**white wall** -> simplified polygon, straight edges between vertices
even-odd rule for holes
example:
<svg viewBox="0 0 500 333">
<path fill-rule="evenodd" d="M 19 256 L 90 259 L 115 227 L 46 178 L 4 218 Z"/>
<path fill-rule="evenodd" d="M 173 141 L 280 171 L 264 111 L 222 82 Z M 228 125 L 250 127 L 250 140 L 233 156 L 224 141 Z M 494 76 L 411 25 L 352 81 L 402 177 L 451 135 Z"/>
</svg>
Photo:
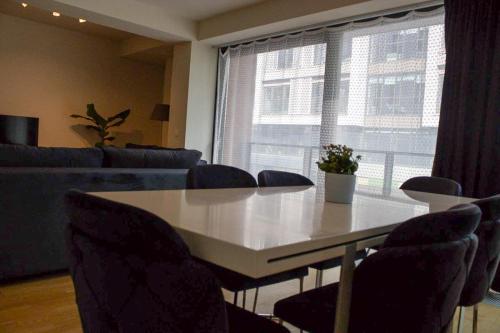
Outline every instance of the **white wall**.
<svg viewBox="0 0 500 333">
<path fill-rule="evenodd" d="M 189 82 L 189 90 L 187 110 L 185 141 L 186 147 L 197 149 L 202 151 L 204 159 L 210 160 L 212 155 L 213 128 L 215 104 L 217 65 L 217 49 L 209 45 L 198 42 L 191 42 L 191 60 Z"/>
</svg>

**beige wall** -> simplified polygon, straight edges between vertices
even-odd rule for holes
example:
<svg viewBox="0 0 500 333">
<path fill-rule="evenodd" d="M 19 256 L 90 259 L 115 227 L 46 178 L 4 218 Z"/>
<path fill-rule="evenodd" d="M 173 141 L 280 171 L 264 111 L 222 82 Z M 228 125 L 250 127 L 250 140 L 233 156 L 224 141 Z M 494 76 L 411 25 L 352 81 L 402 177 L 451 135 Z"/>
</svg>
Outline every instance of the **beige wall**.
<svg viewBox="0 0 500 333">
<path fill-rule="evenodd" d="M 116 129 L 117 138 L 116 145 L 122 145 L 126 142 L 153 144 L 161 144 L 161 122 L 148 120 L 154 105 L 162 101 L 164 72 L 163 67 L 137 62 L 119 57 L 119 42 L 109 40 L 1 14 L 0 15 L 0 114 L 40 117 L 39 145 L 44 146 L 58 146 L 79 147 L 91 145 L 84 129 L 71 127 L 81 122 L 68 116 L 73 113 L 84 113 L 86 104 L 93 101 L 101 114 L 108 116 L 128 108 L 133 111 L 125 124 Z M 76 131 L 82 131 L 83 136 Z"/>
<path fill-rule="evenodd" d="M 207 44 L 199 42 L 186 42 L 174 45 L 171 64 L 167 61 L 165 73 L 165 87 L 171 89 L 164 89 L 164 102 L 170 102 L 170 119 L 167 130 L 168 140 L 162 139 L 165 146 L 172 147 L 183 147 L 191 149 L 196 149 L 202 152 L 203 159 L 211 160 L 212 144 L 213 120 L 215 108 L 216 77 L 217 67 L 217 49 Z"/>
<path fill-rule="evenodd" d="M 191 56 L 191 41 L 174 45 L 173 52 L 171 77 L 170 102 L 170 113 L 168 125 L 168 147 L 172 147 L 177 148 L 185 146 L 185 139 L 186 119 L 189 88 L 190 83 L 189 79 Z"/>
<path fill-rule="evenodd" d="M 185 143 L 186 147 L 197 149 L 203 153 L 203 158 L 210 161 L 212 157 L 213 127 L 214 120 L 216 87 L 217 65 L 218 53 L 217 49 L 209 45 L 199 42 L 191 42 L 191 57 L 189 79 L 189 91 L 187 109 L 186 122 Z"/>
</svg>

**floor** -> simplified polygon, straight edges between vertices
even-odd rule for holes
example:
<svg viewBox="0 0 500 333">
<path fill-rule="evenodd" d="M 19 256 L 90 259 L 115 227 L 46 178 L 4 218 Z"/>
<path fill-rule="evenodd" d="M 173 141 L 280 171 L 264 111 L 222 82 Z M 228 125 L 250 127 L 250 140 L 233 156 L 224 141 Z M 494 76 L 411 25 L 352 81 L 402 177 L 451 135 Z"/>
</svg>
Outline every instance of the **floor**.
<svg viewBox="0 0 500 333">
<path fill-rule="evenodd" d="M 9 285 L 0 285 L 0 333 L 17 333 L 82 332 L 76 306 L 74 302 L 74 294 L 72 282 L 68 275 L 61 275 Z M 258 313 L 271 313 L 274 301 L 297 292 L 299 287 L 297 280 L 263 288 L 259 291 Z M 479 333 L 500 333 L 500 308 L 489 305 L 481 304 L 479 311 Z M 464 333 L 471 332 L 471 325 L 472 311 L 468 308 L 465 316 L 466 320 Z M 325 273 L 325 281 L 330 282 L 336 280 L 338 276 L 338 268 Z M 312 289 L 314 282 L 314 274 L 312 270 L 305 282 L 305 289 Z M 247 309 L 251 308 L 254 292 L 250 291 L 247 296 Z M 224 294 L 228 300 L 232 300 L 232 293 Z M 299 332 L 292 328 L 292 332 Z"/>
</svg>

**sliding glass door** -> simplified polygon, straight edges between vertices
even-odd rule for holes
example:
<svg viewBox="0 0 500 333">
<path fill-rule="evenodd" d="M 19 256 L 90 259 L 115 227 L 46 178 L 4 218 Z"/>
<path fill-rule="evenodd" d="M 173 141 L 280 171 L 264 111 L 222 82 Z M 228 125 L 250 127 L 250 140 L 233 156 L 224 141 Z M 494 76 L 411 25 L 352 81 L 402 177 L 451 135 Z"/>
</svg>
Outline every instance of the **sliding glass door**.
<svg viewBox="0 0 500 333">
<path fill-rule="evenodd" d="M 443 15 L 441 9 L 434 12 L 419 13 L 413 12 L 396 19 L 381 18 L 376 21 L 350 24 L 346 26 L 321 29 L 221 50 L 220 57 L 215 143 L 215 162 L 240 167 L 255 175 L 262 169 L 284 170 L 303 174 L 317 183 L 323 180 L 315 164 L 319 157 L 321 145 L 332 143 L 347 144 L 363 157 L 358 174 L 358 190 L 371 191 L 382 194 L 388 194 L 408 178 L 419 175 L 430 175 L 434 155 L 445 61 Z"/>
</svg>

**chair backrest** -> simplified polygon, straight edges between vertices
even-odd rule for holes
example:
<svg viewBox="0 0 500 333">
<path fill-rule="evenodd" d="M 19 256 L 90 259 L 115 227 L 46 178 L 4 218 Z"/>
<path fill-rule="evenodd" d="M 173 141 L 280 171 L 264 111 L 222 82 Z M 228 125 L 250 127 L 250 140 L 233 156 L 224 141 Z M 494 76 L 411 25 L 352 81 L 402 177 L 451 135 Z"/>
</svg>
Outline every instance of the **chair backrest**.
<svg viewBox="0 0 500 333">
<path fill-rule="evenodd" d="M 395 229 L 378 252 L 367 257 L 355 270 L 353 282 L 350 327 L 349 332 L 354 333 L 382 332 L 389 333 L 443 333 L 451 322 L 477 246 L 477 238 L 473 233 L 478 224 L 481 213 L 478 207 L 473 205 L 463 205 L 449 211 L 425 215 L 410 220 Z M 435 224 L 431 232 L 424 232 L 417 229 L 426 229 L 430 224 Z M 447 230 L 451 224 L 459 225 L 451 233 Z M 417 234 L 406 238 L 406 233 L 415 230 Z"/>
<path fill-rule="evenodd" d="M 296 173 L 287 172 L 270 170 L 262 170 L 258 175 L 258 183 L 260 187 L 267 187 L 290 186 L 313 186 L 314 184 L 311 180 L 304 176 Z"/>
<path fill-rule="evenodd" d="M 70 221 L 67 227 L 67 243 L 71 272 L 76 293 L 76 299 L 84 332 L 227 332 L 227 321 L 224 301 L 217 281 L 207 269 L 196 263 L 192 258 L 187 247 L 172 227 L 158 217 L 137 208 L 84 194 L 76 191 L 71 191 L 66 194 L 65 202 Z"/>
<path fill-rule="evenodd" d="M 481 221 L 475 233 L 478 238 L 478 248 L 472 266 L 471 270 L 463 290 L 459 304 L 462 306 L 471 306 L 480 302 L 485 298 L 491 286 L 497 270 L 500 259 L 500 195 L 495 196 L 472 202 L 481 209 L 482 213 Z"/>
<path fill-rule="evenodd" d="M 400 187 L 400 189 L 405 190 L 424 192 L 434 193 L 439 194 L 461 196 L 462 194 L 462 189 L 461 185 L 457 182 L 453 180 L 445 178 L 437 177 L 420 176 L 411 178 L 404 182 Z"/>
<path fill-rule="evenodd" d="M 230 166 L 213 164 L 209 165 L 199 165 L 190 169 L 189 170 L 187 176 L 187 189 L 207 189 L 230 188 L 246 188 L 257 187 L 257 183 L 253 176 L 244 170 Z"/>
</svg>

